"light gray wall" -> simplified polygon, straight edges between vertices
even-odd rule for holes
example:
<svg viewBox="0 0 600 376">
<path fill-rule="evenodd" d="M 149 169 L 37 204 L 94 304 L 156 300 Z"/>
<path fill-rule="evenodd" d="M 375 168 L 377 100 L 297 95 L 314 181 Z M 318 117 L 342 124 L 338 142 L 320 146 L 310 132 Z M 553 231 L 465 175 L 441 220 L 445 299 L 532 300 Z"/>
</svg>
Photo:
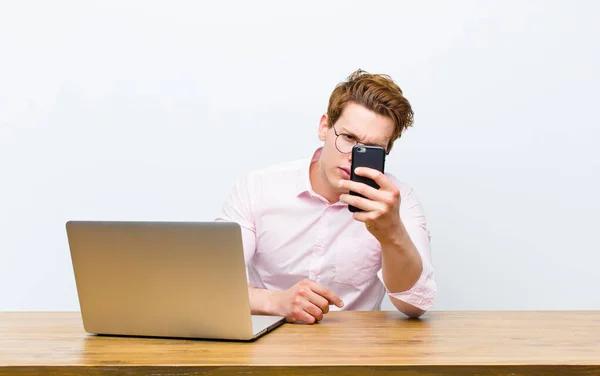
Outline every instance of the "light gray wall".
<svg viewBox="0 0 600 376">
<path fill-rule="evenodd" d="M 2 2 L 0 14 L 0 310 L 77 310 L 78 305 L 64 225 L 68 219 L 150 220 L 213 220 L 234 181 L 249 169 L 309 155 L 317 145 L 317 123 L 335 84 L 357 68 L 390 75 L 400 84 L 416 111 L 416 121 L 391 154 L 387 169 L 415 188 L 428 214 L 439 290 L 437 309 L 600 309 L 598 214 L 600 210 L 599 93 L 599 2 L 590 1 L 414 1 L 395 2 L 212 2 L 208 5 L 191 2 Z"/>
</svg>

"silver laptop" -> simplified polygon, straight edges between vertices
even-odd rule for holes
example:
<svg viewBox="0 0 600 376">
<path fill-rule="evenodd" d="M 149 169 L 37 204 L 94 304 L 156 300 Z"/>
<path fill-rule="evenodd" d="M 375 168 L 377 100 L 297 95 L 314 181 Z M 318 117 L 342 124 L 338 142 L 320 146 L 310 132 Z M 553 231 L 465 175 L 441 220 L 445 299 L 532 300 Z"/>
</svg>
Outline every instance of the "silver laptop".
<svg viewBox="0 0 600 376">
<path fill-rule="evenodd" d="M 66 228 L 84 328 L 89 333 L 98 334 L 235 340 L 253 340 L 284 323 L 284 317 L 251 315 L 240 225 L 230 222 L 136 222 L 68 221 Z"/>
</svg>

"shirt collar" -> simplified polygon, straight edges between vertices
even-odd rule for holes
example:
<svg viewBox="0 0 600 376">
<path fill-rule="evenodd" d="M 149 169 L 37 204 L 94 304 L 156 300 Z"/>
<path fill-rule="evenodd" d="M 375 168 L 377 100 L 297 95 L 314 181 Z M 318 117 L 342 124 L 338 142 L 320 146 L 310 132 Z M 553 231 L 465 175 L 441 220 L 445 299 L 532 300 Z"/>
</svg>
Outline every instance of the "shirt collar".
<svg viewBox="0 0 600 376">
<path fill-rule="evenodd" d="M 314 193 L 310 179 L 310 167 L 313 162 L 317 162 L 320 158 L 322 151 L 323 147 L 319 147 L 314 151 L 312 156 L 310 159 L 306 159 L 302 165 L 299 171 L 297 183 L 297 196 L 307 193 L 314 194 Z"/>
</svg>

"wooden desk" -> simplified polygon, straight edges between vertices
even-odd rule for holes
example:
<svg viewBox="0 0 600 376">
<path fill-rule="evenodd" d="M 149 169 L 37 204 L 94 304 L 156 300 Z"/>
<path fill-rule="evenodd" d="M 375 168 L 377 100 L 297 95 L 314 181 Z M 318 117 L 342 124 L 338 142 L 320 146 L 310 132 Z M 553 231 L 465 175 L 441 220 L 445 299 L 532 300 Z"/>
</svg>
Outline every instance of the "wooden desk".
<svg viewBox="0 0 600 376">
<path fill-rule="evenodd" d="M 0 313 L 0 375 L 51 374 L 202 375 L 210 374 L 229 375 L 289 375 L 304 374 L 327 375 L 495 375 L 600 375 L 600 311 L 548 312 L 430 312 L 418 320 L 406 320 L 399 312 L 332 312 L 318 325 L 286 324 L 252 343 L 238 343 L 215 341 L 109 337 L 88 335 L 83 331 L 79 313 Z"/>
</svg>

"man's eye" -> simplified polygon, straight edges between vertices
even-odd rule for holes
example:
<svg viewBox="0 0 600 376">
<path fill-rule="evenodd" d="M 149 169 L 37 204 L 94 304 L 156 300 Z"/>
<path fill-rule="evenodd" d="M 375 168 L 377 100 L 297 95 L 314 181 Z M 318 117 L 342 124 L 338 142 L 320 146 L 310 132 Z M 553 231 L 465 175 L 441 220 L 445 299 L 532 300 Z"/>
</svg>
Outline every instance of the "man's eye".
<svg viewBox="0 0 600 376">
<path fill-rule="evenodd" d="M 343 137 L 345 141 L 352 142 L 356 142 L 356 140 L 353 136 L 346 134 L 342 134 Z"/>
</svg>

